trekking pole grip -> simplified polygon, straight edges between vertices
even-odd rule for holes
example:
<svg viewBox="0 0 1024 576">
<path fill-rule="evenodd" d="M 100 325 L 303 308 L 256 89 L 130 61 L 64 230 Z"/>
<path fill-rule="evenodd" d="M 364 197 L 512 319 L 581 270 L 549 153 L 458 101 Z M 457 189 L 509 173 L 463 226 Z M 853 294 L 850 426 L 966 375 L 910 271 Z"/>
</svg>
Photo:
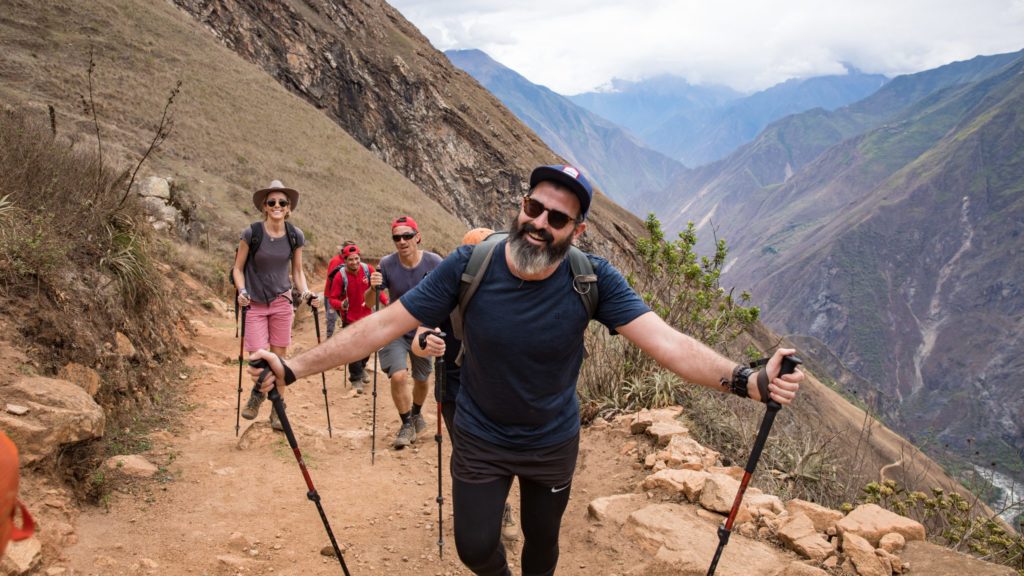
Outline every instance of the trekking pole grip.
<svg viewBox="0 0 1024 576">
<path fill-rule="evenodd" d="M 262 370 L 254 386 L 254 390 L 258 391 L 266 376 L 272 372 L 269 364 L 265 359 L 249 360 L 249 366 Z M 268 393 L 268 399 L 273 401 L 281 398 L 275 386 Z"/>
</svg>

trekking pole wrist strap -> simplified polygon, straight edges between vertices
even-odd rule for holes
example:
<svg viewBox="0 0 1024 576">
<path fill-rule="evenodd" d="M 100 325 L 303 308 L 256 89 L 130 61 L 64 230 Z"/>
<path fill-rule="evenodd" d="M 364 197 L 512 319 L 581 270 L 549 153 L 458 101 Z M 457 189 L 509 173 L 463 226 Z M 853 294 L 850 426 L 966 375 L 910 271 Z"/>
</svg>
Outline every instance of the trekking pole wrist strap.
<svg viewBox="0 0 1024 576">
<path fill-rule="evenodd" d="M 750 363 L 750 368 L 754 369 L 758 369 L 757 380 L 758 391 L 762 403 L 767 403 L 771 400 L 770 396 L 769 385 L 770 380 L 767 373 L 766 366 L 769 359 L 767 358 L 762 358 Z"/>
<path fill-rule="evenodd" d="M 278 359 L 281 363 L 283 368 L 284 376 L 284 382 L 286 386 L 290 385 L 296 381 L 297 379 L 293 371 L 285 362 L 279 355 Z"/>
</svg>

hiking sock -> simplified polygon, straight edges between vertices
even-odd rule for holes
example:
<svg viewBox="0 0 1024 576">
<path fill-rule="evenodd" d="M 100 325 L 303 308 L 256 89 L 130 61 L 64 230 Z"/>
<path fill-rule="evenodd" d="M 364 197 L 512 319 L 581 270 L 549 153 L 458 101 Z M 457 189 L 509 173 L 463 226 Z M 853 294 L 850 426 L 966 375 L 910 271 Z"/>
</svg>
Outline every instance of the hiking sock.
<svg viewBox="0 0 1024 576">
<path fill-rule="evenodd" d="M 421 413 L 422 405 L 414 403 L 412 404 L 411 415 L 414 416 L 418 415 Z"/>
<path fill-rule="evenodd" d="M 408 412 L 404 413 L 400 413 L 399 415 L 403 424 L 409 424 L 411 419 L 412 414 L 411 412 Z"/>
</svg>

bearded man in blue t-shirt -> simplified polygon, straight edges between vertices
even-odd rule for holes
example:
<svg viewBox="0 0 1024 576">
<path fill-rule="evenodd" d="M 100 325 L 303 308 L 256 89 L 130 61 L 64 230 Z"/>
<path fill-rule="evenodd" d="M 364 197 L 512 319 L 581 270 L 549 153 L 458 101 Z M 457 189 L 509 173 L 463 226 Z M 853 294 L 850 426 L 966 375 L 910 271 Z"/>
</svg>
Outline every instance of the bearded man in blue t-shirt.
<svg viewBox="0 0 1024 576">
<path fill-rule="evenodd" d="M 521 563 L 523 575 L 551 575 L 557 564 L 559 527 L 569 496 L 579 443 L 579 420 L 576 385 L 583 356 L 583 338 L 589 319 L 584 303 L 572 287 L 573 277 L 566 255 L 573 241 L 584 232 L 593 192 L 586 178 L 573 166 L 541 166 L 531 173 L 530 189 L 510 227 L 508 239 L 499 244 L 464 315 L 464 356 L 456 411 L 452 463 L 455 540 L 460 559 L 477 575 L 511 575 L 499 537 L 504 503 L 514 476 L 520 478 L 520 513 L 524 542 Z M 686 381 L 762 401 L 757 376 L 690 337 L 675 330 L 644 304 L 618 271 L 604 259 L 587 254 L 598 278 L 599 301 L 593 319 L 622 335 Z M 473 247 L 463 246 L 452 253 L 428 277 L 369 322 L 355 324 L 323 345 L 284 363 L 272 353 L 255 353 L 270 363 L 275 376 L 266 378 L 262 390 L 351 361 L 418 325 L 439 326 L 458 304 L 460 281 Z M 804 375 L 799 371 L 779 378 L 782 358 L 795 350 L 779 349 L 765 366 L 770 397 L 784 406 L 794 399 Z M 250 369 L 254 381 L 260 370 Z"/>
</svg>

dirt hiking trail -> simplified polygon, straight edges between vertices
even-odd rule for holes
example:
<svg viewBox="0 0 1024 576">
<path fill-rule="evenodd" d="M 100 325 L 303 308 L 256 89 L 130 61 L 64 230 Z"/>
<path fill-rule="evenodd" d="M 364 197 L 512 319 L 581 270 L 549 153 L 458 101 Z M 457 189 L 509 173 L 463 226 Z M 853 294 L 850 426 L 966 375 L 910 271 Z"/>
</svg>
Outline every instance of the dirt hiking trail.
<svg viewBox="0 0 1024 576">
<path fill-rule="evenodd" d="M 114 490 L 104 506 L 86 507 L 78 518 L 78 543 L 64 551 L 67 566 L 74 575 L 146 574 L 177 575 L 283 575 L 342 574 L 338 561 L 319 552 L 330 543 L 314 504 L 308 500 L 302 475 L 283 433 L 271 431 L 268 420 L 271 402 L 265 402 L 256 421 L 241 420 L 241 437 L 235 437 L 238 338 L 234 338 L 233 315 L 218 311 L 199 310 L 193 318 L 192 350 L 181 371 L 187 375 L 189 408 L 173 429 L 150 434 L 151 449 L 143 455 L 162 469 L 158 479 L 131 480 L 131 490 Z M 444 434 L 444 555 L 438 558 L 438 536 L 436 418 L 432 392 L 424 409 L 429 426 L 413 446 L 399 451 L 391 448 L 399 423 L 385 375 L 378 373 L 376 463 L 371 465 L 372 380 L 362 396 L 343 383 L 341 369 L 326 373 L 333 437 L 329 438 L 319 375 L 301 380 L 287 389 L 287 413 L 323 507 L 353 576 L 367 574 L 470 575 L 459 562 L 454 543 L 449 470 L 450 442 Z M 633 491 L 643 476 L 633 465 L 637 457 L 618 454 L 626 439 L 610 432 L 585 430 L 569 505 L 563 520 L 558 574 L 623 575 L 647 559 L 615 530 L 604 531 L 587 518 L 587 505 L 595 497 Z M 296 354 L 317 344 L 309 308 L 301 307 L 290 354 Z M 510 562 L 516 574 L 522 537 L 510 550 Z M 244 374 L 242 405 L 251 384 Z M 510 499 L 518 517 L 517 486 Z"/>
</svg>

